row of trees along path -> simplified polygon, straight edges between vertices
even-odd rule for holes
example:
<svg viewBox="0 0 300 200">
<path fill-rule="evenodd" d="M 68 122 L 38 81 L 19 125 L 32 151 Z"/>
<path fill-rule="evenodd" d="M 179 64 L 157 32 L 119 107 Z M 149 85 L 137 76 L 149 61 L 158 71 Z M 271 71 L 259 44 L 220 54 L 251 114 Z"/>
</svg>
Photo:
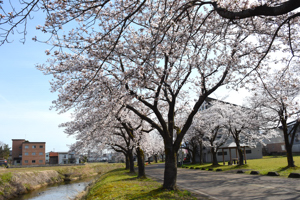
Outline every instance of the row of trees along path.
<svg viewBox="0 0 300 200">
<path fill-rule="evenodd" d="M 21 10 L 5 10 L 1 6 L 1 26 L 5 25 L 0 34 L 2 44 L 6 43 L 11 32 L 23 25 L 25 38 L 26 32 L 26 22 L 36 9 L 42 9 L 47 16 L 44 24 L 36 27 L 51 37 L 53 48 L 45 53 L 53 56 L 46 65 L 39 65 L 38 69 L 54 77 L 51 86 L 52 91 L 59 93 L 53 107 L 64 113 L 73 108 L 75 114 L 82 112 L 94 112 L 99 104 L 111 109 L 114 114 L 120 107 L 133 113 L 159 133 L 163 139 L 166 161 L 163 188 L 175 190 L 177 173 L 177 153 L 183 138 L 191 126 L 194 117 L 206 98 L 224 84 L 229 87 L 244 86 L 250 82 L 257 79 L 257 75 L 272 62 L 281 62 L 285 65 L 294 64 L 298 54 L 298 33 L 298 11 L 293 12 L 300 4 L 297 0 L 281 1 L 255 1 L 245 0 L 233 3 L 229 0 L 211 1 L 111 1 L 65 1 L 21 0 Z M 292 54 L 285 54 L 278 60 L 268 55 L 287 49 Z M 60 30 L 69 24 L 75 27 L 66 34 Z M 84 115 L 81 120 L 93 127 Z M 109 114 L 108 120 L 112 119 L 113 114 Z M 186 115 L 178 115 L 184 110 Z M 37 37 L 32 38 L 38 42 Z M 121 130 L 127 130 L 124 126 Z M 135 125 L 132 130 L 139 126 Z"/>
</svg>

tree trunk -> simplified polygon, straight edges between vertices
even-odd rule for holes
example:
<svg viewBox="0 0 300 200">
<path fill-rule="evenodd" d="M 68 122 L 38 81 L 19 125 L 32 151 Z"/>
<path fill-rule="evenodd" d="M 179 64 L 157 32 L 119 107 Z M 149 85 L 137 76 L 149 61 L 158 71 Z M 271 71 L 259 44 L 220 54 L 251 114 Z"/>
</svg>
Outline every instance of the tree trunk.
<svg viewBox="0 0 300 200">
<path fill-rule="evenodd" d="M 125 154 L 125 158 L 126 168 L 125 167 L 126 170 L 130 169 L 130 165 L 129 156 Z"/>
<path fill-rule="evenodd" d="M 132 148 L 130 151 L 129 149 L 128 155 L 129 159 L 130 173 L 134 173 L 135 172 L 134 168 L 134 164 L 133 155 Z"/>
<path fill-rule="evenodd" d="M 155 163 L 158 163 L 158 155 L 156 154 L 154 155 Z"/>
<path fill-rule="evenodd" d="M 244 165 L 244 157 L 242 149 L 241 150 L 240 146 L 238 146 L 237 149 L 239 156 L 239 161 L 238 165 Z"/>
<path fill-rule="evenodd" d="M 192 155 L 192 164 L 196 164 L 196 152 L 197 152 L 195 148 L 193 148 Z"/>
<path fill-rule="evenodd" d="M 292 145 L 289 144 L 284 146 L 286 146 L 286 153 L 287 157 L 288 167 L 295 167 L 295 166 L 293 158 L 292 149 Z"/>
<path fill-rule="evenodd" d="M 295 167 L 293 158 L 292 149 L 292 144 L 291 146 L 290 141 L 289 139 L 287 126 L 285 121 L 283 122 L 282 123 L 283 130 L 285 143 L 286 153 L 287 157 L 288 167 Z"/>
<path fill-rule="evenodd" d="M 138 164 L 138 178 L 146 178 L 145 169 L 145 165 L 144 154 L 143 150 L 138 147 L 136 150 L 137 154 Z"/>
<path fill-rule="evenodd" d="M 161 154 L 162 160 L 163 163 L 164 161 L 164 154 Z"/>
<path fill-rule="evenodd" d="M 199 144 L 200 151 L 199 149 L 199 164 L 202 165 L 203 163 L 203 145 L 201 141 Z"/>
<path fill-rule="evenodd" d="M 165 147 L 166 152 L 165 155 L 165 164 L 164 179 L 163 188 L 166 189 L 171 190 L 175 190 L 176 188 L 177 170 L 177 154 L 174 150 L 173 147 Z"/>
<path fill-rule="evenodd" d="M 243 165 L 244 163 L 244 157 L 243 152 L 240 146 L 239 135 L 236 135 L 235 140 L 236 145 L 239 157 L 239 161 L 238 165 Z"/>
<path fill-rule="evenodd" d="M 212 166 L 213 165 L 219 165 L 217 159 L 217 153 L 213 147 L 212 146 L 211 150 L 213 158 Z"/>
</svg>

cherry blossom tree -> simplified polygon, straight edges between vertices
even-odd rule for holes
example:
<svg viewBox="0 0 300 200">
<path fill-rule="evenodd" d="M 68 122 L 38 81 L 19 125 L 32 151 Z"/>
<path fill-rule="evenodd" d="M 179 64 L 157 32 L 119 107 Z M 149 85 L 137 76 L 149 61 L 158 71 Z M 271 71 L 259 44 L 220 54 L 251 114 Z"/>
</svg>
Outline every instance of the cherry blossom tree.
<svg viewBox="0 0 300 200">
<path fill-rule="evenodd" d="M 146 134 L 142 135 L 144 136 L 142 141 L 143 143 L 142 145 L 149 159 L 152 155 L 154 157 L 154 161 L 157 163 L 158 162 L 158 158 L 159 154 L 163 149 L 164 145 L 163 142 L 163 138 L 157 132 L 153 131 L 152 130 L 151 134 Z"/>
<path fill-rule="evenodd" d="M 258 84 L 253 87 L 252 106 L 260 112 L 260 116 L 262 120 L 267 121 L 265 129 L 271 129 L 278 126 L 280 124 L 282 127 L 283 134 L 287 156 L 288 167 L 293 167 L 295 166 L 292 152 L 292 148 L 297 130 L 300 123 L 299 116 L 299 112 L 300 108 L 299 103 L 299 94 L 300 90 L 299 71 L 298 66 L 294 65 L 293 67 L 274 70 L 273 73 L 267 72 L 263 74 L 261 78 L 262 82 Z M 290 120 L 296 120 L 296 123 L 289 129 L 287 125 Z M 293 63 L 296 64 L 297 62 Z"/>
<path fill-rule="evenodd" d="M 217 157 L 216 155 L 219 148 L 226 143 L 228 139 L 232 138 L 236 144 L 237 150 L 239 154 L 239 164 L 243 166 L 244 160 L 243 152 L 241 148 L 241 144 L 253 147 L 259 143 L 264 145 L 264 141 L 277 136 L 277 132 L 268 132 L 262 133 L 263 127 L 266 124 L 261 119 L 256 111 L 248 108 L 227 103 L 220 101 L 213 101 L 208 109 L 203 111 L 199 112 L 199 115 L 195 117 L 193 124 L 193 129 L 199 133 L 203 138 L 205 146 L 210 147 L 213 157 L 213 165 L 218 165 Z"/>
<path fill-rule="evenodd" d="M 244 165 L 244 156 L 242 148 L 241 150 L 241 145 L 252 147 L 255 147 L 259 143 L 264 145 L 264 140 L 266 140 L 276 136 L 271 132 L 266 133 L 262 135 L 261 128 L 263 125 L 256 111 L 245 107 L 219 102 L 214 103 L 223 108 L 220 110 L 220 114 L 225 118 L 225 128 L 233 139 L 236 145 L 237 150 L 239 155 L 239 165 Z"/>
<path fill-rule="evenodd" d="M 130 171 L 134 173 L 133 154 L 133 149 L 134 147 L 130 130 L 130 127 L 120 119 L 120 109 L 112 112 L 104 106 L 100 104 L 93 104 L 98 106 L 96 108 L 84 107 L 82 104 L 82 107 L 77 107 L 74 113 L 74 117 L 73 121 L 59 125 L 66 128 L 65 131 L 68 135 L 76 136 L 77 142 L 75 146 L 87 149 L 93 149 L 100 146 L 103 149 L 108 147 L 124 154 L 126 159 L 126 167 L 129 167 Z"/>
<path fill-rule="evenodd" d="M 146 9 L 146 1 L 131 1 L 131 4 L 125 1 L 120 1 L 121 3 L 114 5 L 111 0 L 97 1 L 88 1 L 84 0 L 76 1 L 62 1 L 54 0 L 50 1 L 40 0 L 21 0 L 17 3 L 9 1 L 0 1 L 0 3 L 5 5 L 0 7 L 0 25 L 2 26 L 0 34 L 1 38 L 1 45 L 9 41 L 8 36 L 17 32 L 23 35 L 22 42 L 25 42 L 25 37 L 27 33 L 27 23 L 34 15 L 36 11 L 42 9 L 47 17 L 46 27 L 52 21 L 57 24 L 50 32 L 54 34 L 66 24 L 75 20 L 85 20 L 88 25 L 93 24 L 99 15 L 106 14 L 103 11 L 110 9 L 114 10 L 114 14 L 123 14 L 121 15 L 125 21 Z M 176 11 L 175 9 L 174 19 L 178 19 L 181 17 L 188 17 L 188 13 L 193 9 L 200 9 L 207 5 L 221 16 L 227 19 L 234 20 L 239 20 L 247 18 L 251 18 L 257 20 L 265 20 L 265 18 L 253 18 L 257 16 L 264 16 L 273 17 L 273 21 L 278 16 L 284 16 L 284 23 L 289 24 L 293 18 L 298 18 L 299 12 L 292 12 L 300 7 L 299 1 L 295 0 L 271 0 L 273 1 L 246 0 L 235 2 L 228 0 L 206 1 L 199 0 L 195 1 L 183 1 L 180 7 Z M 43 28 L 44 33 L 48 31 Z"/>
<path fill-rule="evenodd" d="M 177 166 L 177 154 L 182 140 L 192 123 L 193 118 L 206 97 L 212 93 L 219 87 L 228 83 L 239 81 L 256 66 L 264 54 L 265 45 L 258 47 L 251 42 L 250 32 L 243 32 L 241 28 L 228 20 L 220 18 L 218 14 L 195 9 L 187 17 L 169 24 L 173 17 L 173 9 L 181 7 L 179 1 L 172 4 L 168 2 L 154 2 L 156 3 L 142 5 L 147 7 L 147 13 L 141 13 L 134 19 L 136 26 L 129 26 L 130 19 L 125 20 L 120 29 L 124 29 L 120 36 L 120 30 L 111 32 L 106 35 L 101 31 L 84 32 L 81 36 L 77 31 L 69 33 L 63 45 L 70 47 L 74 47 L 74 51 L 83 50 L 81 54 L 73 54 L 63 53 L 58 51 L 54 53 L 54 59 L 50 60 L 48 65 L 41 65 L 37 67 L 46 74 L 52 74 L 55 78 L 52 83 L 52 89 L 59 92 L 59 96 L 53 106 L 62 112 L 83 105 L 91 106 L 96 102 L 107 103 L 109 107 L 113 108 L 120 105 L 130 110 L 158 131 L 163 138 L 166 156 L 164 188 L 171 189 L 176 188 Z M 100 16 L 102 30 L 113 30 L 106 17 Z M 179 121 L 175 118 L 179 108 L 186 110 L 187 115 Z M 146 115 L 142 112 L 147 109 L 151 110 L 152 115 Z M 157 11 L 162 6 L 167 9 Z M 199 24 L 195 24 L 195 21 L 203 21 Z M 109 14 L 118 15 L 115 11 Z"/>
<path fill-rule="evenodd" d="M 44 73 L 53 75 L 52 90 L 59 93 L 58 100 L 54 102 L 54 106 L 62 112 L 86 104 L 90 106 L 99 101 L 105 102 L 109 105 L 122 105 L 133 112 L 157 130 L 164 140 L 166 155 L 166 165 L 164 187 L 168 189 L 174 189 L 176 185 L 176 155 L 182 139 L 192 124 L 192 120 L 206 97 L 222 85 L 237 82 L 244 86 L 243 78 L 251 75 L 267 65 L 268 54 L 274 51 L 280 51 L 281 46 L 276 44 L 283 44 L 286 50 L 290 51 L 293 57 L 299 52 L 297 43 L 298 13 L 291 12 L 300 6 L 294 0 L 284 1 L 250 1 L 246 0 L 238 2 L 226 1 L 113 1 L 106 0 L 100 1 L 63 1 L 59 0 L 45 1 L 24 1 L 25 8 L 15 12 L 2 10 L 1 17 L 4 24 L 11 23 L 7 30 L 3 28 L 1 45 L 8 41 L 8 36 L 14 28 L 28 18 L 32 10 L 38 6 L 47 14 L 45 24 L 36 27 L 42 31 L 51 35 L 51 44 L 57 48 L 46 50 L 46 54 L 54 53 L 54 59 L 50 61 L 49 66 L 38 66 Z M 175 119 L 177 108 L 186 105 L 191 102 L 187 108 L 188 114 L 180 127 Z M 77 23 L 67 34 L 61 31 L 67 24 Z M 142 114 L 144 109 L 151 109 L 154 114 L 147 116 Z M 70 49 L 74 54 L 61 52 L 64 47 Z M 254 17 L 262 15 L 278 17 Z M 143 106 L 136 107 L 137 101 Z M 276 11 L 271 15 L 268 10 Z M 249 8 L 253 8 L 254 12 L 250 12 Z M 33 37 L 37 42 L 40 38 Z M 265 8 L 265 13 L 259 11 Z M 111 99 L 104 99 L 109 95 Z M 275 10 L 285 10 L 280 12 Z"/>
<path fill-rule="evenodd" d="M 196 163 L 196 155 L 198 154 L 198 150 L 199 146 L 197 135 L 193 134 L 196 132 L 191 131 L 194 127 L 192 126 L 187 133 L 184 138 L 183 141 L 182 147 L 187 150 L 189 155 L 191 155 L 191 159 L 193 165 L 194 164 Z"/>
<path fill-rule="evenodd" d="M 205 133 L 205 129 L 204 131 L 201 127 L 202 122 L 197 120 L 201 120 L 201 118 L 199 118 L 201 114 L 199 112 L 194 118 L 193 123 L 187 134 L 188 135 L 190 135 L 190 137 L 193 141 L 193 143 L 194 143 L 198 146 L 199 150 L 198 155 L 199 153 L 199 163 L 201 166 L 204 162 L 203 161 L 203 150 L 204 146 L 203 141 Z M 194 149 L 197 150 L 197 148 Z M 184 139 L 185 141 L 185 138 Z M 196 156 L 196 153 L 195 154 Z"/>
<path fill-rule="evenodd" d="M 229 137 L 229 133 L 225 129 L 226 124 L 226 120 L 225 116 L 222 115 L 222 112 L 223 106 L 217 102 L 215 102 L 212 106 L 207 109 L 200 111 L 195 119 L 194 125 L 193 125 L 195 130 L 197 130 L 197 132 L 201 134 L 203 133 L 203 142 L 204 146 L 208 147 L 211 149 L 212 159 L 212 165 L 218 165 L 217 156 L 218 149 L 224 144 L 225 144 Z"/>
</svg>

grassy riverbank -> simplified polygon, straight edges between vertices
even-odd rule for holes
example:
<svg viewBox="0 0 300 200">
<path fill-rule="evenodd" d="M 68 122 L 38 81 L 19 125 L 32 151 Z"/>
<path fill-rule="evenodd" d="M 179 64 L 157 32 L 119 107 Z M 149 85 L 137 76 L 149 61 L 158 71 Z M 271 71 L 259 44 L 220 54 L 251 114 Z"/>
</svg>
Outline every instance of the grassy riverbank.
<svg viewBox="0 0 300 200">
<path fill-rule="evenodd" d="M 91 200 L 95 200 L 106 199 L 106 200 L 113 199 L 115 200 L 138 199 L 148 200 L 153 199 L 168 200 L 166 199 L 187 200 L 197 199 L 192 196 L 190 192 L 186 191 L 169 191 L 161 189 L 161 184 L 148 178 L 144 179 L 138 179 L 136 174 L 128 173 L 128 170 L 122 169 L 116 169 L 111 171 L 100 177 L 100 179 L 92 186 L 88 192 L 87 196 L 81 199 Z"/>
<path fill-rule="evenodd" d="M 289 174 L 293 172 L 294 173 L 300 173 L 300 155 L 296 155 L 295 154 L 294 159 L 295 164 L 297 167 L 292 168 L 288 168 L 287 165 L 287 160 L 286 156 L 266 156 L 261 159 L 259 159 L 247 160 L 247 164 L 242 166 L 232 165 L 225 165 L 224 166 L 222 162 L 219 162 L 220 166 L 212 166 L 211 163 L 207 163 L 202 165 L 196 164 L 185 164 L 181 167 L 205 168 L 206 169 L 213 168 L 214 170 L 218 169 L 222 169 L 222 171 L 225 171 L 241 169 L 245 170 L 248 174 L 252 171 L 259 171 L 262 175 L 266 175 L 269 172 L 275 172 L 279 173 L 281 177 L 288 177 Z"/>
<path fill-rule="evenodd" d="M 70 180 L 75 180 L 104 173 L 114 169 L 124 167 L 124 164 L 118 163 L 114 164 L 100 163 L 93 164 L 89 164 L 77 166 L 67 166 L 45 167 L 38 167 L 16 168 L 0 168 L 0 200 L 4 199 L 8 199 L 27 192 L 41 187 L 47 185 L 64 181 L 65 179 Z"/>
</svg>

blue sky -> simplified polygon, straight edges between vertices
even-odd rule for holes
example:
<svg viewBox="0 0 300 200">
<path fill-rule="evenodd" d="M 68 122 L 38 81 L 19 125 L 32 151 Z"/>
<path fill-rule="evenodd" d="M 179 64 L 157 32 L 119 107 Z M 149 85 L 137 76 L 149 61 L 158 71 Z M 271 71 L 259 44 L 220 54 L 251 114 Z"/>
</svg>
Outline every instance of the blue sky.
<svg viewBox="0 0 300 200">
<path fill-rule="evenodd" d="M 68 145 L 74 143 L 75 139 L 63 133 L 63 128 L 58 128 L 59 124 L 70 120 L 70 113 L 60 115 L 54 110 L 49 110 L 52 101 L 56 99 L 57 95 L 50 92 L 50 86 L 49 81 L 52 77 L 44 75 L 34 67 L 35 65 L 45 63 L 48 57 L 44 50 L 52 48 L 45 44 L 32 41 L 33 36 L 40 38 L 45 36 L 41 32 L 36 30 L 35 27 L 43 24 L 44 16 L 36 12 L 34 19 L 28 22 L 27 29 L 26 44 L 18 42 L 23 36 L 18 34 L 12 35 L 8 38 L 13 43 L 7 43 L 0 47 L 0 125 L 0 141 L 12 146 L 12 139 L 25 139 L 34 142 L 46 142 L 46 152 L 53 151 L 68 151 Z M 224 100 L 238 104 L 242 104 L 242 95 L 236 92 L 230 91 L 230 97 Z M 229 93 L 225 90 L 218 90 L 217 96 L 213 95 L 211 97 L 221 99 Z"/>
<path fill-rule="evenodd" d="M 23 36 L 18 34 L 12 35 L 8 38 L 13 43 L 7 43 L 0 47 L 0 124 L 0 141 L 12 146 L 12 139 L 26 139 L 33 142 L 46 142 L 46 152 L 51 151 L 68 151 L 68 145 L 75 142 L 75 139 L 64 134 L 62 128 L 58 128 L 59 124 L 70 120 L 70 113 L 60 115 L 54 110 L 49 110 L 52 100 L 56 100 L 56 94 L 51 93 L 49 81 L 52 77 L 44 75 L 34 67 L 35 65 L 45 63 L 49 56 L 46 57 L 45 50 L 50 48 L 48 45 L 32 41 L 33 36 L 43 37 L 40 31 L 35 30 L 36 25 L 42 24 L 44 18 L 41 14 L 36 14 L 34 19 L 28 22 L 26 41 L 25 45 L 19 42 Z"/>
</svg>

